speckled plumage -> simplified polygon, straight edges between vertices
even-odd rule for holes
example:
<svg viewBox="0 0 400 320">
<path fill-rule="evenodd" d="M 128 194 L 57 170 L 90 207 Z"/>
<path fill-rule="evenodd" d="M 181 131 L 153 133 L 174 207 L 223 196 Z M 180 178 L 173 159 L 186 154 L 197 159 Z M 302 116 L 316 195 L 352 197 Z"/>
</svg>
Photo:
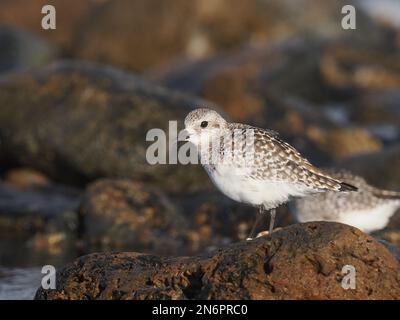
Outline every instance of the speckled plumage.
<svg viewBox="0 0 400 320">
<path fill-rule="evenodd" d="M 400 192 L 389 191 L 376 188 L 367 183 L 363 178 L 345 170 L 339 170 L 331 169 L 326 171 L 335 178 L 353 185 L 358 188 L 358 192 L 345 193 L 327 192 L 295 200 L 292 205 L 292 209 L 299 222 L 316 221 L 322 220 L 329 221 L 336 221 L 352 225 L 366 232 L 370 232 L 384 228 L 387 224 L 390 218 L 400 206 Z"/>
<path fill-rule="evenodd" d="M 356 190 L 354 187 L 330 176 L 312 165 L 294 148 L 279 138 L 276 132 L 238 123 L 229 123 L 216 112 L 210 109 L 200 108 L 189 113 L 185 120 L 185 128 L 189 136 L 188 140 L 197 146 L 203 166 L 216 186 L 226 195 L 234 200 L 271 210 L 288 201 L 293 197 L 301 197 L 315 193 L 330 191 L 345 191 Z M 217 150 L 218 157 L 216 159 L 211 156 L 213 150 Z M 233 154 L 229 161 L 224 161 L 226 154 Z M 250 145 L 245 138 L 246 134 L 252 137 Z M 253 156 L 250 164 L 247 158 L 250 152 Z M 210 145 L 210 141 L 219 142 L 219 144 Z M 227 144 L 225 137 L 232 137 Z M 235 140 L 234 135 L 239 136 L 239 139 Z"/>
</svg>

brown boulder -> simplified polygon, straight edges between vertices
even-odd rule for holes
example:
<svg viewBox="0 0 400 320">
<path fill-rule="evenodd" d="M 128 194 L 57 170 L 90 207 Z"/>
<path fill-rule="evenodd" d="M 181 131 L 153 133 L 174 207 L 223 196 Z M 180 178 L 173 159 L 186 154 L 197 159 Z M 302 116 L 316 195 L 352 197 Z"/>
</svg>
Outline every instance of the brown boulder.
<svg viewBox="0 0 400 320">
<path fill-rule="evenodd" d="M 112 248 L 121 250 L 147 252 L 152 254 L 187 255 L 198 254 L 222 245 L 246 239 L 254 222 L 256 215 L 256 208 L 235 202 L 217 191 L 206 191 L 180 196 L 169 196 L 157 188 L 135 181 L 124 179 L 103 179 L 90 184 L 84 194 L 80 208 L 81 235 L 87 247 L 87 252 L 100 249 L 108 249 Z M 276 227 L 293 223 L 293 219 L 284 206 L 278 210 Z M 265 230 L 267 224 L 267 218 L 259 226 L 259 231 Z"/>
<path fill-rule="evenodd" d="M 57 289 L 47 291 L 40 288 L 36 294 L 36 299 L 201 299 L 398 299 L 400 295 L 400 265 L 392 254 L 381 244 L 357 229 L 337 223 L 320 222 L 294 225 L 274 232 L 271 237 L 262 237 L 250 242 L 240 242 L 217 250 L 211 254 L 195 257 L 166 258 L 136 253 L 98 253 L 79 258 L 57 273 Z M 341 269 L 346 265 L 354 266 L 356 273 L 356 288 L 345 290 L 341 284 L 344 275 Z"/>
<path fill-rule="evenodd" d="M 150 129 L 159 128 L 168 133 L 169 120 L 176 120 L 181 129 L 185 115 L 197 106 L 213 106 L 209 102 L 147 84 L 136 76 L 108 67 L 79 62 L 60 62 L 35 72 L 18 73 L 2 79 L 0 85 L 0 154 L 10 162 L 29 166 L 46 174 L 58 181 L 80 185 L 88 181 L 103 177 L 125 177 L 144 180 L 148 183 L 161 185 L 170 192 L 187 192 L 204 189 L 210 186 L 207 176 L 200 166 L 190 165 L 150 165 L 146 158 L 146 149 L 154 142 L 146 140 L 146 134 Z"/>
<path fill-rule="evenodd" d="M 184 245 L 188 223 L 186 219 L 172 203 L 163 192 L 140 183 L 122 179 L 118 180 L 104 180 L 97 181 L 89 186 L 82 200 L 80 211 L 81 220 L 83 224 L 83 237 L 88 245 L 105 248 L 123 248 L 131 250 L 144 251 L 155 253 L 176 254 Z"/>
</svg>

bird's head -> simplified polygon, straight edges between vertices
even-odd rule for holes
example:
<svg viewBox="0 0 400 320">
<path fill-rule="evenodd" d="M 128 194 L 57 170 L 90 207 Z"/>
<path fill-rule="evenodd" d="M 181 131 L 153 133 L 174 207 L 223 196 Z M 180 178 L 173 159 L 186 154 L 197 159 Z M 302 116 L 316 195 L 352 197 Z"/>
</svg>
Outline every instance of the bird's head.
<svg viewBox="0 0 400 320">
<path fill-rule="evenodd" d="M 187 115 L 184 122 L 185 126 L 185 130 L 188 137 L 187 140 L 194 144 L 194 145 L 198 146 L 204 142 L 208 144 L 211 140 L 211 139 L 219 137 L 221 134 L 221 130 L 226 129 L 228 124 L 226 120 L 219 114 L 215 111 L 210 109 L 204 108 L 200 108 L 192 111 Z"/>
</svg>

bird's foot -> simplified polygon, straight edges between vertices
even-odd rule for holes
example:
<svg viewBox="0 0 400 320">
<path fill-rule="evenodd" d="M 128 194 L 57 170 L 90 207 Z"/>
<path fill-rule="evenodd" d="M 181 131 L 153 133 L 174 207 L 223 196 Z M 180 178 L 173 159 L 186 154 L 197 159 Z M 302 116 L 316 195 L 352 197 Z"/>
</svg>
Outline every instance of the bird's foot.
<svg viewBox="0 0 400 320">
<path fill-rule="evenodd" d="M 267 230 L 263 231 L 262 231 L 257 234 L 256 237 L 253 238 L 249 237 L 245 240 L 247 241 L 250 241 L 258 238 L 261 237 L 270 235 L 270 232 Z M 275 228 L 272 232 L 272 233 L 281 229 L 283 228 L 279 227 L 277 228 Z"/>
</svg>

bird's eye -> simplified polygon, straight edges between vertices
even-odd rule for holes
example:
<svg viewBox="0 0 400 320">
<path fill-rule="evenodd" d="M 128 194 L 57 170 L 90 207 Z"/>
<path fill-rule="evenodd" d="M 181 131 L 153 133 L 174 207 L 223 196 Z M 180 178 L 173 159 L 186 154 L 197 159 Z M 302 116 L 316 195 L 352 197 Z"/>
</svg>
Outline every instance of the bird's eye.
<svg viewBox="0 0 400 320">
<path fill-rule="evenodd" d="M 202 128 L 206 128 L 208 125 L 208 121 L 202 121 L 200 125 Z"/>
</svg>

